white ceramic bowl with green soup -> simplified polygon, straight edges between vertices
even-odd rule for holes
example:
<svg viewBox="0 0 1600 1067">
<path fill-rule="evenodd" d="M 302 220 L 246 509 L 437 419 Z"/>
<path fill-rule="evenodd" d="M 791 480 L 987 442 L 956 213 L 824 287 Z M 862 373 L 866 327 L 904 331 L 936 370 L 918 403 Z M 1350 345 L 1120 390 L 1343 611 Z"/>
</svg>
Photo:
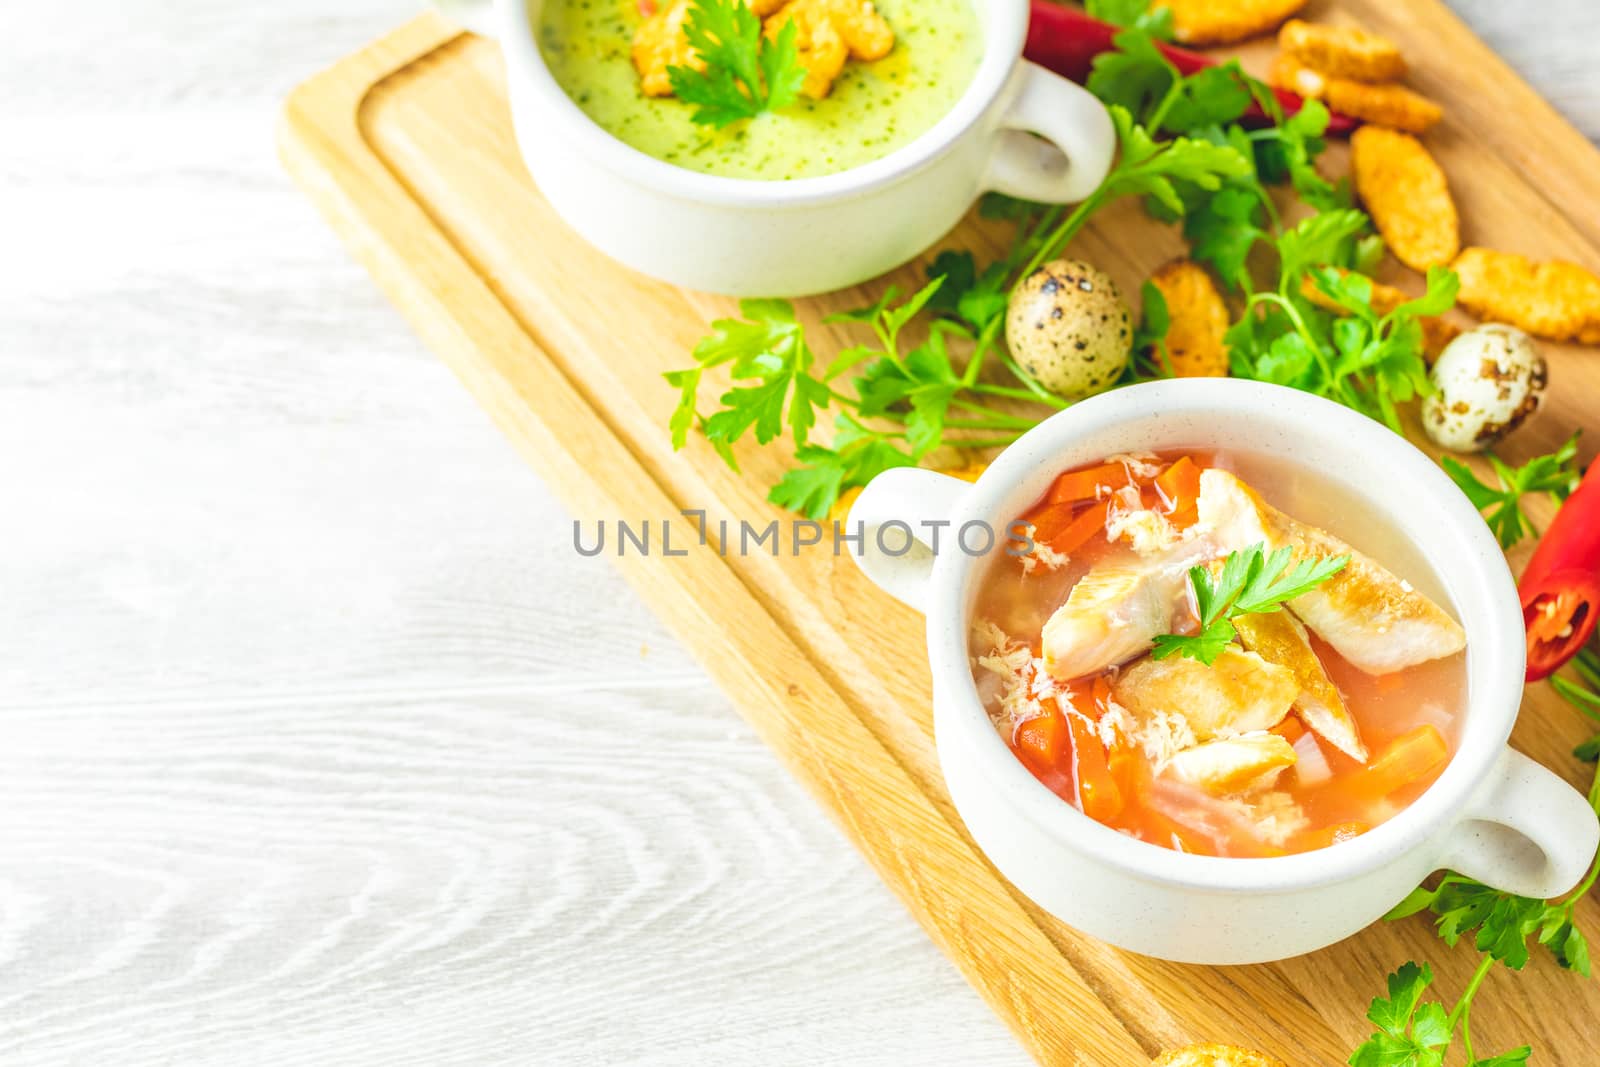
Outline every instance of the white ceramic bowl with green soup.
<svg viewBox="0 0 1600 1067">
<path fill-rule="evenodd" d="M 1027 0 L 876 0 L 876 10 L 895 33 L 892 51 L 873 62 L 848 62 L 826 93 L 717 128 L 694 120 L 695 105 L 672 96 L 645 96 L 629 50 L 642 16 L 638 0 L 441 0 L 441 6 L 471 29 L 498 37 L 504 51 L 515 131 L 528 168 L 541 191 L 569 225 L 601 250 L 637 270 L 686 287 L 734 295 L 798 296 L 855 285 L 909 260 L 951 230 L 982 192 L 997 191 L 1036 201 L 1070 203 L 1086 197 L 1103 179 L 1115 150 L 1115 134 L 1104 107 L 1082 88 L 1020 58 L 1029 14 Z"/>
</svg>

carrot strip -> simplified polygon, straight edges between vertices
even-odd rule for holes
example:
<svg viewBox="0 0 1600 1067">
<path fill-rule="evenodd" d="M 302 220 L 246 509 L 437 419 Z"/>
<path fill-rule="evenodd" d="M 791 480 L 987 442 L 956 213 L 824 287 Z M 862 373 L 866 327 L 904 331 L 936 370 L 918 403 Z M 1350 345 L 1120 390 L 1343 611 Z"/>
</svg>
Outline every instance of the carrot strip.
<svg viewBox="0 0 1600 1067">
<path fill-rule="evenodd" d="M 1430 724 L 1424 724 L 1396 738 L 1372 759 L 1369 765 L 1346 781 L 1353 792 L 1376 799 L 1383 798 L 1399 789 L 1432 777 L 1449 759 L 1448 745 L 1436 727 Z"/>
<path fill-rule="evenodd" d="M 1069 743 L 1068 728 L 1064 717 L 1060 711 L 1054 708 L 1046 708 L 1043 714 L 1023 721 L 1016 726 L 1013 736 L 1013 747 L 1029 766 L 1038 773 L 1048 772 L 1056 767 L 1065 753 Z"/>
<path fill-rule="evenodd" d="M 1282 737 L 1292 745 L 1296 741 L 1306 733 L 1306 728 L 1295 715 L 1288 715 L 1277 725 L 1271 728 L 1271 732 L 1277 734 Z"/>
<path fill-rule="evenodd" d="M 1108 822 L 1122 811 L 1124 799 L 1109 770 L 1106 751 L 1089 719 L 1074 710 L 1065 713 L 1072 741 L 1074 760 L 1074 777 L 1079 798 L 1079 807 L 1086 814 L 1100 822 Z"/>
<path fill-rule="evenodd" d="M 1178 459 L 1156 479 L 1155 485 L 1166 502 L 1169 520 L 1176 526 L 1185 527 L 1192 525 L 1198 518 L 1197 505 L 1200 486 L 1200 469 L 1187 455 Z"/>
<path fill-rule="evenodd" d="M 1109 504 L 1105 500 L 1090 506 L 1081 513 L 1059 535 L 1046 539 L 1035 533 L 1035 540 L 1045 540 L 1055 551 L 1065 554 L 1070 554 L 1082 546 L 1095 534 L 1103 532 Z"/>
<path fill-rule="evenodd" d="M 1111 700 L 1111 687 L 1109 678 L 1103 673 L 1095 677 L 1091 690 L 1091 709 L 1085 713 L 1097 721 L 1105 714 L 1109 707 Z"/>
<path fill-rule="evenodd" d="M 1161 813 L 1152 809 L 1142 809 L 1137 814 L 1137 821 L 1134 826 L 1141 834 L 1143 839 L 1178 852 L 1203 855 L 1217 855 L 1219 846 L 1215 841 L 1196 832 Z"/>
<path fill-rule="evenodd" d="M 1081 470 L 1066 472 L 1059 476 L 1053 484 L 1046 498 L 1049 503 L 1073 503 L 1096 499 L 1102 488 L 1113 490 L 1131 484 L 1132 480 L 1124 464 L 1115 462 Z"/>
<path fill-rule="evenodd" d="M 1034 528 L 1032 536 L 1035 541 L 1048 544 L 1063 533 L 1071 524 L 1076 510 L 1070 504 L 1046 504 L 1024 517 L 1024 521 L 1032 524 Z"/>
</svg>

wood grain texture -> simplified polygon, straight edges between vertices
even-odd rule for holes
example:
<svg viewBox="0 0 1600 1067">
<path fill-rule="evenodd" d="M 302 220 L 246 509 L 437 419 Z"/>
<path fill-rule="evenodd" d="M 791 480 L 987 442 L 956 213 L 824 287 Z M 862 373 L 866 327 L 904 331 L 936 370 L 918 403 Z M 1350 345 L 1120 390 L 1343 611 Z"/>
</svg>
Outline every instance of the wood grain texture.
<svg viewBox="0 0 1600 1067">
<path fill-rule="evenodd" d="M 250 9 L 185 0 L 22 5 L 0 20 L 0 233 L 0 592 L 0 1061 L 9 1064 L 903 1063 L 973 1065 L 1025 1063 L 1017 1045 L 609 564 L 572 556 L 568 512 L 518 460 L 282 177 L 269 136 L 281 98 L 297 80 L 415 13 L 415 0 L 284 0 Z M 1537 9 L 1461 0 L 1461 14 L 1589 136 L 1600 134 L 1600 79 L 1587 54 L 1600 20 L 1589 0 L 1556 0 Z M 1347 982 L 1397 962 L 1352 942 L 1297 980 L 1242 987 L 1222 971 L 1203 990 L 1224 992 L 1213 1035 L 1229 1037 L 1266 994 L 1280 1034 L 1349 1008 Z M 1488 992 L 1508 1034 L 1539 1014 L 1538 997 L 1568 977 L 1495 975 Z M 1078 961 L 1113 982 L 1153 981 L 1147 965 L 1110 954 Z M 1403 947 L 1465 972 L 1411 923 Z M 1554 762 L 1570 738 L 1527 738 L 1524 747 Z M 1166 1034 L 1166 1009 L 1151 1004 L 1138 1028 Z M 909 663 L 880 680 L 889 693 L 917 676 Z M 1556 418 L 1529 430 L 1530 449 L 1562 429 Z M 650 755 L 615 754 L 619 735 Z"/>
</svg>

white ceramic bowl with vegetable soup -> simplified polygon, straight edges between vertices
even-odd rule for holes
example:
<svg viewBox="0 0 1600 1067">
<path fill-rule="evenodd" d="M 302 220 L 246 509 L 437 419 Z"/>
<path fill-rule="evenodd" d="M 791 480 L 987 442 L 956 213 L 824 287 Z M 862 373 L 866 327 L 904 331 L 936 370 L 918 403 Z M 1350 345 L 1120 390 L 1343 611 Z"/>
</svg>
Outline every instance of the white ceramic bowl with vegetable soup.
<svg viewBox="0 0 1600 1067">
<path fill-rule="evenodd" d="M 938 751 L 951 797 L 977 843 L 1018 888 L 1070 925 L 1133 951 L 1189 963 L 1249 963 L 1298 955 L 1341 940 L 1382 916 L 1432 872 L 1446 867 L 1519 895 L 1555 897 L 1580 880 L 1600 836 L 1586 799 L 1553 773 L 1507 747 L 1523 693 L 1524 635 L 1516 592 L 1501 552 L 1478 514 L 1432 461 L 1378 422 L 1310 394 L 1254 382 L 1206 379 L 1136 385 L 1097 396 L 1049 418 L 1001 454 L 974 485 L 917 468 L 886 471 L 864 489 L 848 520 L 869 530 L 860 565 L 880 587 L 926 613 Z M 1254 558 L 1259 569 L 1231 595 L 1224 561 Z M 942 540 L 895 556 L 911 532 L 937 529 Z M 1051 549 L 1015 557 L 1025 528 Z M 1271 613 L 1269 589 L 1283 590 L 1288 606 Z M 997 545 L 982 555 L 985 527 L 997 531 Z"/>
<path fill-rule="evenodd" d="M 796 296 L 842 288 L 877 276 L 925 250 L 953 227 L 982 192 L 994 190 L 1041 202 L 1075 202 L 1093 191 L 1108 171 L 1116 139 L 1106 110 L 1086 90 L 1020 58 L 1028 19 L 1028 0 L 879 0 L 878 7 L 898 37 L 893 52 L 873 63 L 851 61 L 824 99 L 808 100 L 715 130 L 692 122 L 690 105 L 672 97 L 643 97 L 629 53 L 629 36 L 641 17 L 635 0 L 453 0 L 440 5 L 471 28 L 497 37 L 504 51 L 513 120 L 526 165 L 543 194 L 567 223 L 605 253 L 640 271 L 683 286 L 733 295 Z"/>
</svg>

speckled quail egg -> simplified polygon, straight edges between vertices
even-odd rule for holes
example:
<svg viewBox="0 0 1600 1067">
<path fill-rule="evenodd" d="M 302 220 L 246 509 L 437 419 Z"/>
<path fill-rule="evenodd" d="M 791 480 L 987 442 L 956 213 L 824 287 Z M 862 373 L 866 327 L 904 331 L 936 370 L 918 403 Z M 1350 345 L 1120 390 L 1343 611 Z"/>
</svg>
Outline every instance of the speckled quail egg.
<svg viewBox="0 0 1600 1067">
<path fill-rule="evenodd" d="M 1442 448 L 1458 452 L 1479 452 L 1505 437 L 1540 408 L 1548 381 L 1548 365 L 1532 340 L 1520 330 L 1504 324 L 1485 324 L 1461 334 L 1444 349 L 1429 374 L 1436 391 L 1423 401 L 1422 422 L 1428 437 Z"/>
<path fill-rule="evenodd" d="M 1007 311 L 1006 332 L 1007 346 L 1019 365 L 1044 387 L 1066 399 L 1079 399 L 1110 388 L 1124 371 L 1130 357 L 1131 315 L 1114 282 L 1101 270 L 1085 262 L 1061 259 L 1046 263 L 1019 281 L 1011 295 Z"/>
</svg>

